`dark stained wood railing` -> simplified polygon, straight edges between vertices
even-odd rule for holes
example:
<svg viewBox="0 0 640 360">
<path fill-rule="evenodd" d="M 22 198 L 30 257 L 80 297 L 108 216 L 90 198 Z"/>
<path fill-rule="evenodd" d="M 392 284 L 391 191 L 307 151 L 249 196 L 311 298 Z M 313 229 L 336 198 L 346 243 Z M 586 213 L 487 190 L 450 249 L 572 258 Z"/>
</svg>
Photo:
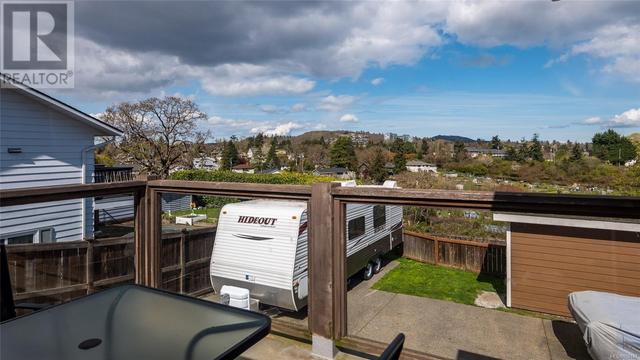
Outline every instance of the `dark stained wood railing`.
<svg viewBox="0 0 640 360">
<path fill-rule="evenodd" d="M 338 339 L 346 335 L 346 325 L 345 226 L 345 204 L 351 202 L 359 203 L 408 205 L 434 207 L 447 207 L 522 213 L 552 214 L 564 216 L 586 216 L 596 218 L 640 218 L 640 197 L 620 197 L 463 191 L 365 188 L 342 187 L 322 183 L 309 186 L 198 182 L 167 180 L 139 180 L 119 183 L 62 186 L 9 190 L 0 190 L 0 206 L 6 206 L 123 193 L 135 193 L 135 219 L 134 266 L 136 270 L 135 282 L 158 287 L 163 284 L 185 289 L 184 276 L 182 284 L 169 281 L 173 277 L 163 277 L 163 245 L 160 240 L 162 232 L 160 194 L 165 192 L 213 195 L 242 198 L 267 198 L 311 201 L 309 208 L 310 250 L 309 272 L 310 282 L 309 313 L 310 331 L 315 335 L 329 339 Z M 174 245 L 172 251 L 185 252 L 184 245 Z M 165 273 L 180 271 L 174 263 Z M 73 250 L 81 258 L 86 250 L 80 248 Z M 93 278 L 93 286 L 101 286 L 100 280 Z M 177 264 L 180 268 L 190 263 L 183 261 Z M 77 290 L 87 291 L 82 284 Z"/>
<path fill-rule="evenodd" d="M 84 241 L 75 241 L 47 244 L 7 245 L 9 268 L 16 299 L 25 302 L 41 302 L 52 303 L 63 302 L 111 286 L 134 282 L 134 238 L 130 236 Z M 209 227 L 188 231 L 164 233 L 162 237 L 162 278 L 160 287 L 164 289 L 196 296 L 211 291 L 209 276 L 209 263 L 215 237 L 216 227 Z"/>
</svg>

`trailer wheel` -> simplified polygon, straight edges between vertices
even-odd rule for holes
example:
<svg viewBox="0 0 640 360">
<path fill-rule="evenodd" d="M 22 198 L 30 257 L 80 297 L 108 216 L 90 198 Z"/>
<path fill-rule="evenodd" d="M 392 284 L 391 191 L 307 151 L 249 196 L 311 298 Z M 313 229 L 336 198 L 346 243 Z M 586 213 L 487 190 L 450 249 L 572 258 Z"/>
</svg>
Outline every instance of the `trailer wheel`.
<svg viewBox="0 0 640 360">
<path fill-rule="evenodd" d="M 374 274 L 374 265 L 371 263 L 373 262 L 369 262 L 365 268 L 364 271 L 363 276 L 364 280 L 368 280 L 372 278 Z"/>
<path fill-rule="evenodd" d="M 375 274 L 379 273 L 382 267 L 382 261 L 380 257 L 378 257 L 373 260 L 373 270 L 374 274 Z"/>
</svg>

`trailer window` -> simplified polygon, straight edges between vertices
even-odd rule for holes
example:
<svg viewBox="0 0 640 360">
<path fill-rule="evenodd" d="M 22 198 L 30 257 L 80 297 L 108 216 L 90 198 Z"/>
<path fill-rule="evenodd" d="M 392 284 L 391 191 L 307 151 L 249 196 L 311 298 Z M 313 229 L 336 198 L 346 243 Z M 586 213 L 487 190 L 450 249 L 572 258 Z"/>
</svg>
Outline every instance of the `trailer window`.
<svg viewBox="0 0 640 360">
<path fill-rule="evenodd" d="M 375 205 L 373 208 L 373 217 L 374 229 L 377 231 L 386 224 L 386 207 L 383 205 Z"/>
<path fill-rule="evenodd" d="M 348 239 L 350 240 L 358 237 L 363 235 L 365 232 L 365 218 L 366 217 L 363 216 L 353 219 L 348 222 Z"/>
</svg>

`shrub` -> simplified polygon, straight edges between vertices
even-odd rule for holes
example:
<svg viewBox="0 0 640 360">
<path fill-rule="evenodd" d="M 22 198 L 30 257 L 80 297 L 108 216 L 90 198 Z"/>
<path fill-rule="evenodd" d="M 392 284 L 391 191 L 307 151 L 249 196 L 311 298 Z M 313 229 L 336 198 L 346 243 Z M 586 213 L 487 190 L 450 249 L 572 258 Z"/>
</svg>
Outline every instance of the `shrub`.
<svg viewBox="0 0 640 360">
<path fill-rule="evenodd" d="M 169 177 L 174 180 L 221 182 L 255 183 L 266 184 L 274 184 L 307 185 L 318 182 L 327 182 L 334 181 L 334 178 L 326 176 L 317 176 L 306 173 L 285 172 L 280 174 L 255 174 L 237 173 L 226 170 L 215 171 L 201 170 L 182 170 L 174 173 Z"/>
</svg>

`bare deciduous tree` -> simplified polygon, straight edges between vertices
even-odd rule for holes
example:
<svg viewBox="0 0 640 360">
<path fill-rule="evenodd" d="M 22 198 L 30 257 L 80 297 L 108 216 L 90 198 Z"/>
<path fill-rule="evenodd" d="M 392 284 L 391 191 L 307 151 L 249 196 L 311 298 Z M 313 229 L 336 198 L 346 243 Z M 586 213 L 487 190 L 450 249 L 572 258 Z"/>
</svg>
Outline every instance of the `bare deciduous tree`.
<svg viewBox="0 0 640 360">
<path fill-rule="evenodd" d="M 170 96 L 162 98 L 151 98 L 135 103 L 126 102 L 112 106 L 101 116 L 103 120 L 118 127 L 124 132 L 124 136 L 117 142 L 117 146 L 126 156 L 128 160 L 139 166 L 149 174 L 167 178 L 171 169 L 182 163 L 186 163 L 192 155 L 197 153 L 210 133 L 198 130 L 198 122 L 207 118 L 206 114 L 201 111 L 193 101 L 179 97 Z"/>
</svg>

